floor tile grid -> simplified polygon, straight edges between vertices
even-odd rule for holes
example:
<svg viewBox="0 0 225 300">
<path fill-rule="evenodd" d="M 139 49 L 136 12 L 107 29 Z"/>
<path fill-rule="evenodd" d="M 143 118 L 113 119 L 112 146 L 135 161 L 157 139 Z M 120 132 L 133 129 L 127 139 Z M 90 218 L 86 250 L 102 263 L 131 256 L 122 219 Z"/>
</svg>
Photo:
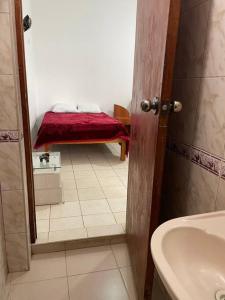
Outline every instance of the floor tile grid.
<svg viewBox="0 0 225 300">
<path fill-rule="evenodd" d="M 85 157 L 85 158 L 88 162 L 89 163 L 98 182 L 100 188 L 105 196 L 104 198 L 107 202 L 110 210 L 111 214 L 115 221 L 115 224 L 120 224 L 116 219 L 112 209 L 111 208 L 110 204 L 108 201 L 109 200 L 105 194 L 103 187 L 99 179 L 99 177 L 93 165 L 95 162 L 95 155 L 97 155 L 97 161 L 99 158 L 99 150 L 94 153 L 91 150 L 90 153 L 82 154 L 83 158 Z M 67 166 L 69 164 L 76 164 L 76 162 L 73 162 L 73 157 L 70 156 L 74 155 L 79 157 L 79 151 L 78 153 L 67 151 L 63 150 L 65 151 L 61 151 L 62 155 L 62 164 L 63 166 Z M 110 159 L 106 156 L 105 156 L 103 151 L 101 158 L 103 155 L 103 159 L 108 162 L 110 167 L 115 175 L 115 177 L 121 179 L 115 172 L 113 166 L 110 165 Z M 76 190 L 77 191 L 78 189 L 77 183 L 76 181 L 75 172 L 74 168 L 70 168 L 73 174 L 73 179 L 75 184 Z M 79 201 L 79 205 L 81 213 L 84 228 L 86 229 L 83 218 L 84 215 Z M 49 218 L 49 229 L 50 227 L 50 222 L 51 218 Z M 125 187 L 125 186 L 121 180 L 120 180 L 123 186 Z M 79 164 L 79 158 L 77 163 L 78 164 Z M 80 201 L 79 195 L 78 196 L 78 201 L 79 199 Z M 97 216 L 100 213 L 96 213 Z M 51 210 L 52 212 L 52 208 L 51 206 Z M 62 172 L 65 173 L 65 172 L 66 171 Z"/>
<path fill-rule="evenodd" d="M 110 210 L 115 222 L 116 225 L 117 223 L 117 222 L 112 210 L 110 204 L 109 206 L 109 202 L 107 201 L 107 197 L 106 196 L 103 188 L 98 177 L 94 168 L 93 167 L 92 165 L 93 170 L 98 181 L 100 187 L 102 191 L 105 196 L 105 198 L 107 202 Z"/>
<path fill-rule="evenodd" d="M 93 166 L 94 163 L 90 160 L 91 156 L 90 154 L 87 154 L 87 158 L 89 161 L 93 171 L 98 181 L 100 187 L 102 191 L 105 196 L 105 198 L 104 198 L 107 202 L 113 217 L 117 225 L 118 224 L 119 224 L 116 219 L 110 205 L 108 201 L 108 198 L 104 191 L 103 186 L 101 183 L 100 179 L 99 181 L 99 176 L 97 175 L 96 170 Z M 109 164 L 111 167 L 115 175 L 115 177 L 119 178 L 120 181 L 125 188 L 126 188 L 126 185 L 124 185 L 123 181 L 122 181 L 120 176 L 119 176 L 114 172 L 114 168 L 110 165 L 110 162 L 109 163 Z M 106 156 L 103 160 L 105 159 L 107 161 L 109 160 L 110 161 L 110 159 L 106 159 L 108 158 Z M 75 185 L 76 183 L 76 178 L 75 180 Z M 98 213 L 95 215 L 99 215 Z M 78 196 L 79 198 L 79 193 Z M 97 153 L 99 153 L 98 151 Z M 126 169 L 125 167 L 124 169 Z M 93 213 L 92 215 L 94 215 Z M 118 154 L 118 151 L 117 152 Z M 119 160 L 119 157 L 118 158 Z M 82 213 L 82 210 L 81 211 Z M 82 215 L 83 217 L 83 214 Z"/>
<path fill-rule="evenodd" d="M 113 249 L 112 245 L 110 246 L 114 257 L 117 265 L 117 267 L 119 271 L 121 279 L 125 287 L 128 297 L 130 300 L 134 300 L 132 296 L 130 295 L 130 291 L 129 291 L 124 278 L 122 272 L 122 268 L 125 268 L 123 267 L 121 267 L 119 263 L 115 253 Z M 126 267 L 130 267 L 130 265 L 129 263 Z M 136 298 L 135 300 L 137 300 Z"/>
<path fill-rule="evenodd" d="M 86 230 L 86 234 L 87 234 L 87 230 L 85 226 L 83 218 L 82 211 L 80 203 L 80 201 L 77 202 L 79 202 L 79 206 L 82 218 L 83 226 L 85 229 Z M 75 178 L 74 169 L 73 170 L 73 174 L 76 188 L 76 190 L 78 190 L 77 183 Z M 79 194 L 78 196 L 78 201 L 79 199 Z"/>
<path fill-rule="evenodd" d="M 72 290 L 69 281 L 73 278 L 80 278 L 80 276 L 85 275 L 93 274 L 93 275 L 98 273 L 104 276 L 107 272 L 117 270 L 120 277 L 121 284 L 122 284 L 127 295 L 126 299 L 135 299 L 131 294 L 130 287 L 127 287 L 126 280 L 123 275 L 121 271 L 121 265 L 117 260 L 117 256 L 112 246 L 109 246 L 109 249 L 115 261 L 115 267 L 110 266 L 106 267 L 102 270 L 96 271 L 92 270 L 87 272 L 83 272 L 83 270 L 80 274 L 72 275 L 69 273 L 67 264 L 69 263 L 67 254 L 71 253 L 71 250 L 66 251 L 58 252 L 57 256 L 60 255 L 63 260 L 63 264 L 65 269 L 65 275 L 61 270 L 61 274 L 55 275 L 54 273 L 54 269 L 52 269 L 46 279 L 46 275 L 42 273 L 42 279 L 41 276 L 35 278 L 26 280 L 21 280 L 17 282 L 11 281 L 11 290 L 12 292 L 12 287 L 21 290 L 21 287 L 26 292 L 32 285 L 34 286 L 38 283 L 43 282 L 47 282 L 51 283 L 52 280 L 66 279 L 67 289 L 65 286 L 65 292 L 63 298 L 57 295 L 55 295 L 54 299 L 59 300 L 75 300 L 79 296 L 76 292 L 76 290 Z M 43 300 L 48 300 L 50 287 L 48 288 L 49 283 L 44 287 L 48 290 L 44 292 L 39 290 L 43 298 Z M 14 296 L 17 295 L 11 300 L 25 300 L 19 294 L 14 292 Z M 31 263 L 31 277 L 38 272 L 38 268 L 32 270 L 33 266 Z M 53 253 L 48 253 L 50 254 L 45 255 L 45 260 L 51 257 L 57 255 Z M 91 253 L 98 251 L 99 247 L 91 247 Z M 37 258 L 44 256 L 42 255 L 36 255 L 32 257 L 37 263 Z M 123 252 L 125 244 L 118 244 L 119 248 L 121 246 Z M 41 270 L 45 265 L 45 261 L 41 261 L 42 265 Z M 35 294 L 30 296 L 35 296 L 34 300 L 39 299 Z M 80 249 L 81 253 L 87 251 L 84 249 Z M 113 278 L 110 284 L 114 285 Z M 26 300 L 31 298 L 26 296 L 25 295 Z M 85 289 L 90 289 L 87 285 Z M 107 285 L 106 289 L 111 288 Z M 18 272 L 15 277 L 18 278 Z M 129 267 L 129 263 L 125 266 Z M 76 257 L 76 250 L 74 254 Z M 91 298 L 84 298 L 88 300 Z M 86 259 L 84 256 L 82 259 Z M 82 284 L 88 284 L 83 282 Z M 125 297 L 119 299 L 125 299 Z M 102 287 L 103 289 L 106 287 Z M 82 262 L 79 263 L 82 264 Z M 40 265 L 39 268 L 40 271 Z M 85 254 L 88 255 L 90 254 Z M 62 264 L 61 267 L 62 269 Z M 24 296 L 24 291 L 23 294 Z M 37 268 L 37 264 L 36 267 Z"/>
</svg>

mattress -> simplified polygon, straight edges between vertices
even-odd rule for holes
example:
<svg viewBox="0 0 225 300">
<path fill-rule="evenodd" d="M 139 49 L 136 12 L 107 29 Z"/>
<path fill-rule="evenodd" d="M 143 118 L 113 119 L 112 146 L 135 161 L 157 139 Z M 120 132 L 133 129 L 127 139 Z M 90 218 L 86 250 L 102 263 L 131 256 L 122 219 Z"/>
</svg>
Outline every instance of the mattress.
<svg viewBox="0 0 225 300">
<path fill-rule="evenodd" d="M 35 149 L 36 149 L 46 144 L 62 143 L 71 142 L 80 142 L 87 141 L 85 142 L 111 141 L 119 138 L 128 142 L 129 140 L 129 135 L 127 130 L 125 126 L 119 121 L 111 117 L 105 113 L 59 113 L 47 112 L 44 116 L 42 123 L 39 129 L 35 145 Z"/>
</svg>

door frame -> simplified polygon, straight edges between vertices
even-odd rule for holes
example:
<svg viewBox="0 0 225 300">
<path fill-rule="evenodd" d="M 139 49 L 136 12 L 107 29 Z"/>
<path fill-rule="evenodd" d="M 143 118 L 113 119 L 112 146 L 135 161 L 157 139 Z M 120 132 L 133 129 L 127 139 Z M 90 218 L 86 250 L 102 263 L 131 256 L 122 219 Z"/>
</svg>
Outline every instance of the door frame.
<svg viewBox="0 0 225 300">
<path fill-rule="evenodd" d="M 26 65 L 25 58 L 24 39 L 23 19 L 22 6 L 22 0 L 14 0 L 15 19 L 16 35 L 16 47 L 18 63 L 19 74 L 19 78 L 21 102 L 21 107 L 23 128 L 23 132 L 25 152 L 26 173 L 28 201 L 29 219 L 30 237 L 31 243 L 35 243 L 37 236 L 36 222 L 35 205 L 34 182 L 33 174 L 32 153 L 32 147 L 30 125 L 29 109 L 28 100 L 27 80 L 26 71 Z"/>
</svg>

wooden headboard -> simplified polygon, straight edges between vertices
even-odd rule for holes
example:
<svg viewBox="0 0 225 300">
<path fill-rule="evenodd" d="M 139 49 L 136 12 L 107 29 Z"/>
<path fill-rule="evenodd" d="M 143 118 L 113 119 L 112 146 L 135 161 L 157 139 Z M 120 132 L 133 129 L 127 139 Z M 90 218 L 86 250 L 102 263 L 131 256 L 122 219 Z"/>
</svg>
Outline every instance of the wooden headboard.
<svg viewBox="0 0 225 300">
<path fill-rule="evenodd" d="M 125 125 L 130 125 L 130 116 L 129 111 L 125 108 L 119 105 L 115 104 L 114 105 L 114 118 L 120 121 Z"/>
</svg>

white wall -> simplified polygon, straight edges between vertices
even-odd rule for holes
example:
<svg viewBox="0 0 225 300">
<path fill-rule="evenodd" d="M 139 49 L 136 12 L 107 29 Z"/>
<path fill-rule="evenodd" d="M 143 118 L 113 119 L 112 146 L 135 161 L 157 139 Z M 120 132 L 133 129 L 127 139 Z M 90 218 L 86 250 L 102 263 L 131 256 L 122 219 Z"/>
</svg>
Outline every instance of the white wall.
<svg viewBox="0 0 225 300">
<path fill-rule="evenodd" d="M 61 101 L 78 103 L 87 102 L 98 103 L 104 112 L 112 113 L 114 102 L 128 107 L 131 100 L 132 90 L 134 49 L 135 39 L 136 7 L 136 0 L 39 0 L 31 0 L 33 25 L 31 30 L 33 43 L 33 58 L 35 62 L 35 70 L 37 81 L 37 89 L 36 93 L 37 103 L 37 115 L 44 113 L 56 102 Z M 28 65 L 32 62 L 27 60 Z"/>
<path fill-rule="evenodd" d="M 38 110 L 37 103 L 38 92 L 37 85 L 37 81 L 35 67 L 35 62 L 32 36 L 32 32 L 33 31 L 29 30 L 25 32 L 24 37 L 25 48 L 26 68 L 27 77 L 28 93 L 29 110 L 30 120 L 30 126 L 31 128 L 32 138 L 34 138 L 36 132 L 35 127 L 35 123 L 38 115 L 37 110 Z M 23 16 L 27 15 L 28 13 L 31 17 L 32 13 L 31 4 L 31 0 L 23 0 Z"/>
</svg>

